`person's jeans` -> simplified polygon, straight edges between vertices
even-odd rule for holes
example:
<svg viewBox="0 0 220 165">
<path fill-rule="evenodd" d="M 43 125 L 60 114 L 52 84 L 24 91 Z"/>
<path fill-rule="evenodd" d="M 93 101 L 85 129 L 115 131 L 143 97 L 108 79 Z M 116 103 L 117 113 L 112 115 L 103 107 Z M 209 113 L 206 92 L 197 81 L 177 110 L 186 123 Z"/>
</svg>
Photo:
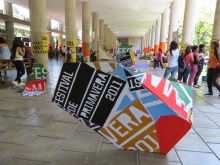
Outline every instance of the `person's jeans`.
<svg viewBox="0 0 220 165">
<path fill-rule="evenodd" d="M 19 81 L 17 82 L 21 83 L 21 79 L 20 79 L 25 73 L 25 69 L 23 61 L 14 61 L 14 64 L 16 68 L 17 72 L 17 76 L 15 80 L 13 81 Z"/>
<path fill-rule="evenodd" d="M 217 78 L 219 75 L 216 71 L 216 69 L 214 68 L 209 68 L 207 74 L 207 82 L 208 90 L 210 94 L 213 94 L 212 88 L 212 84 L 217 88 L 220 93 L 220 86 L 217 82 Z"/>
<path fill-rule="evenodd" d="M 178 70 L 178 66 L 174 67 L 172 67 L 168 68 L 170 67 L 166 68 L 163 78 L 164 77 L 166 80 L 171 72 L 171 77 L 175 79 L 176 78 L 176 74 Z"/>
<path fill-rule="evenodd" d="M 187 80 L 191 70 L 191 67 L 190 66 L 186 66 L 185 70 L 183 71 L 185 72 L 178 72 L 178 80 L 181 81 L 182 81 L 183 78 L 183 83 L 185 83 L 186 85 L 187 81 Z"/>
<path fill-rule="evenodd" d="M 194 85 L 197 85 L 198 84 L 198 80 L 201 74 L 203 69 L 203 65 L 198 65 L 198 72 L 196 74 L 194 81 Z"/>
</svg>

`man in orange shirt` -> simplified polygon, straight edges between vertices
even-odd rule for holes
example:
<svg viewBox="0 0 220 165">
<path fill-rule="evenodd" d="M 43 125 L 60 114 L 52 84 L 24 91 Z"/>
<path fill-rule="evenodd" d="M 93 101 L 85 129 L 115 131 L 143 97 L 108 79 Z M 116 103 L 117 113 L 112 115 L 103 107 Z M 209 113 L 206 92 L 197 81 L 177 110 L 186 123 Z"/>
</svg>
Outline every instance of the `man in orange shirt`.
<svg viewBox="0 0 220 165">
<path fill-rule="evenodd" d="M 218 89 L 219 93 L 219 99 L 220 97 L 220 84 L 217 83 L 217 79 L 220 74 L 220 68 L 219 69 L 217 69 L 219 65 L 219 68 L 220 66 L 220 59 L 219 42 L 217 41 L 213 41 L 211 44 L 212 51 L 210 55 L 210 66 L 208 70 L 207 78 L 208 92 L 208 93 L 204 95 L 213 95 L 212 86 L 212 84 Z"/>
</svg>

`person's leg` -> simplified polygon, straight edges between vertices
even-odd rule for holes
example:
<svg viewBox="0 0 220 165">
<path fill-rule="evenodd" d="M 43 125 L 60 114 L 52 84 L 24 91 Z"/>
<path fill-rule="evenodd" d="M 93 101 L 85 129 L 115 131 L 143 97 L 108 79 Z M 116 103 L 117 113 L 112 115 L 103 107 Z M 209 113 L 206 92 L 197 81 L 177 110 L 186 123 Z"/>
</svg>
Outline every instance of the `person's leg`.
<svg viewBox="0 0 220 165">
<path fill-rule="evenodd" d="M 165 70 L 163 78 L 167 79 L 169 75 L 171 72 L 171 68 L 167 67 L 169 68 L 165 68 L 167 69 Z"/>
<path fill-rule="evenodd" d="M 217 79 L 218 79 L 219 74 L 217 73 L 215 69 L 214 69 L 212 73 L 213 79 L 212 77 L 212 82 L 213 84 L 218 90 L 220 93 L 220 84 L 219 84 Z"/>
<path fill-rule="evenodd" d="M 186 85 L 188 77 L 191 71 L 191 67 L 189 66 L 187 66 L 184 71 L 183 76 L 183 81 Z"/>
<path fill-rule="evenodd" d="M 209 94 L 213 94 L 212 87 L 212 70 L 213 69 L 209 68 L 207 74 L 207 80 L 208 92 Z"/>
<path fill-rule="evenodd" d="M 193 81 L 196 74 L 196 72 L 192 69 L 189 76 L 188 83 L 189 86 L 192 86 Z"/>
<path fill-rule="evenodd" d="M 176 79 L 176 74 L 178 70 L 178 69 L 177 65 L 175 68 L 174 66 L 171 70 L 171 77 L 175 79 Z"/>
<path fill-rule="evenodd" d="M 202 65 L 198 65 L 198 72 L 197 72 L 195 77 L 194 80 L 194 86 L 197 85 L 198 85 L 198 80 L 200 75 L 201 75 L 203 68 L 203 66 Z"/>
<path fill-rule="evenodd" d="M 20 74 L 18 61 L 14 61 L 14 65 L 15 65 L 17 71 L 17 75 L 14 81 L 16 81 L 17 83 L 19 75 Z"/>
<path fill-rule="evenodd" d="M 158 64 L 158 60 L 154 62 L 156 63 L 155 64 L 154 69 L 155 69 Z"/>
<path fill-rule="evenodd" d="M 162 68 L 163 69 L 164 69 L 163 66 L 163 62 L 160 60 L 159 62 Z"/>
<path fill-rule="evenodd" d="M 184 72 L 178 72 L 178 80 L 181 81 L 182 81 Z"/>
<path fill-rule="evenodd" d="M 25 69 L 23 61 L 17 61 L 18 65 L 19 72 L 18 77 L 18 83 L 21 83 L 21 78 L 25 73 Z"/>
</svg>

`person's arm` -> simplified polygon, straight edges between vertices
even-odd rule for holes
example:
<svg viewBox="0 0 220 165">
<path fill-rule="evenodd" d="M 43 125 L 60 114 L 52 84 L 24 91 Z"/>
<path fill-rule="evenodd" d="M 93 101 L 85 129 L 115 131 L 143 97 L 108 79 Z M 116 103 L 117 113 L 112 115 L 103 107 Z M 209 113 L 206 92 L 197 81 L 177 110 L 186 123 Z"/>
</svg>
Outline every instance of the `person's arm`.
<svg viewBox="0 0 220 165">
<path fill-rule="evenodd" d="M 165 58 L 168 60 L 166 61 L 169 61 L 171 56 L 170 51 L 168 51 Z"/>
<path fill-rule="evenodd" d="M 19 55 L 24 56 L 25 54 L 25 48 L 23 46 L 22 48 L 20 47 L 17 48 Z"/>
</svg>

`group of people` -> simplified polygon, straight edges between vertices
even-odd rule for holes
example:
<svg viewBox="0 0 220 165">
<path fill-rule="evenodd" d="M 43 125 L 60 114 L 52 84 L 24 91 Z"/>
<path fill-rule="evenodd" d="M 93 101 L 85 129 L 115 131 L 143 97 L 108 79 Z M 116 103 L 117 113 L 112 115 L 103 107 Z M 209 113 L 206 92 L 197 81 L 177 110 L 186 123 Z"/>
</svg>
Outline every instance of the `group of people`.
<svg viewBox="0 0 220 165">
<path fill-rule="evenodd" d="M 56 60 L 64 58 L 62 59 L 66 62 L 71 62 L 71 51 L 70 47 L 66 47 L 66 46 L 61 47 L 60 45 L 59 49 L 57 45 L 54 50 L 52 47 L 53 46 L 50 46 L 48 52 L 48 57 L 51 59 L 55 57 L 57 58 L 55 59 L 58 59 Z M 83 62 L 87 62 L 87 58 L 83 56 L 82 50 L 83 49 L 79 48 L 77 50 L 77 61 Z M 90 61 L 94 61 L 98 60 L 96 58 L 96 51 L 91 51 L 90 60 Z"/>
<path fill-rule="evenodd" d="M 206 47 L 204 44 L 189 46 L 188 45 L 182 53 L 178 48 L 178 44 L 176 41 L 172 41 L 170 45 L 170 50 L 166 53 L 168 63 L 168 67 L 166 69 L 164 74 L 164 78 L 168 78 L 171 73 L 171 77 L 176 78 L 176 74 L 178 71 L 178 77 L 177 79 L 190 86 L 193 87 L 194 90 L 201 87 L 198 83 L 199 78 L 202 72 L 205 60 L 205 51 Z M 208 91 L 209 92 L 204 95 L 213 95 L 212 85 L 213 87 L 213 85 L 218 89 L 219 93 L 219 98 L 220 96 L 220 82 L 218 82 L 218 79 L 220 75 L 220 53 L 219 42 L 215 41 L 214 40 L 211 44 L 211 48 L 212 50 L 210 55 L 209 66 L 207 74 L 207 81 Z M 181 61 L 182 58 L 183 60 L 184 65 L 180 65 Z"/>
<path fill-rule="evenodd" d="M 26 84 L 22 82 L 21 83 L 21 78 L 25 73 L 25 69 L 23 61 L 23 58 L 33 58 L 34 56 L 33 52 L 29 46 L 29 44 L 27 43 L 24 44 L 24 42 L 18 39 L 15 39 L 13 42 L 12 48 L 10 52 L 10 50 L 4 39 L 5 38 L 0 37 L 0 59 L 14 59 L 14 64 L 16 68 L 17 72 L 17 75 L 14 81 L 12 81 L 13 84 L 17 86 L 22 86 Z M 5 73 L 6 75 L 6 72 Z"/>
</svg>

